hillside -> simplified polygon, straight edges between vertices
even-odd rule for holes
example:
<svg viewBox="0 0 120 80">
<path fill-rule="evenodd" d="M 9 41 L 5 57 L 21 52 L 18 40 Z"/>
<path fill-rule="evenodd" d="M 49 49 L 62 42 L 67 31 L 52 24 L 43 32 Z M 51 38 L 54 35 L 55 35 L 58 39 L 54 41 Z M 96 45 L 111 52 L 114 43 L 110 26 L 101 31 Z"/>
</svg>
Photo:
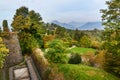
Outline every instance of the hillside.
<svg viewBox="0 0 120 80">
<path fill-rule="evenodd" d="M 112 75 L 100 69 L 95 68 L 83 65 L 79 65 L 65 64 L 58 64 L 58 69 L 59 67 L 60 73 L 61 71 L 64 75 L 65 80 L 119 80 L 119 79 Z"/>
</svg>

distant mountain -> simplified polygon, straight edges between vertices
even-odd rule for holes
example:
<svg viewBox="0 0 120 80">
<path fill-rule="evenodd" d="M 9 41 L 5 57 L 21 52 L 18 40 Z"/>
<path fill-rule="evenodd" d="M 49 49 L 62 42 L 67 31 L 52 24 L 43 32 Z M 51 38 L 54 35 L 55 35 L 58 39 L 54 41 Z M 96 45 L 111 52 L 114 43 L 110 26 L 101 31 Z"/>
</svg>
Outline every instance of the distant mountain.
<svg viewBox="0 0 120 80">
<path fill-rule="evenodd" d="M 59 25 L 68 29 L 74 29 L 74 26 L 70 24 L 64 23 L 62 23 L 56 20 L 55 20 L 51 22 L 58 25 Z"/>
<path fill-rule="evenodd" d="M 56 20 L 55 20 L 51 22 L 58 25 L 59 25 L 68 29 L 73 29 L 74 31 L 77 27 L 79 30 L 92 30 L 97 29 L 101 30 L 105 28 L 103 27 L 101 22 L 89 22 L 85 23 L 81 22 L 74 22 L 74 21 L 67 23 L 62 23 Z"/>
<path fill-rule="evenodd" d="M 82 22 L 76 22 L 74 21 L 67 23 L 75 27 L 75 28 L 79 28 L 77 27 L 84 25 L 86 23 Z"/>
<path fill-rule="evenodd" d="M 96 29 L 103 30 L 105 28 L 103 27 L 101 22 L 88 22 L 82 26 L 78 27 L 79 30 L 92 30 Z"/>
</svg>

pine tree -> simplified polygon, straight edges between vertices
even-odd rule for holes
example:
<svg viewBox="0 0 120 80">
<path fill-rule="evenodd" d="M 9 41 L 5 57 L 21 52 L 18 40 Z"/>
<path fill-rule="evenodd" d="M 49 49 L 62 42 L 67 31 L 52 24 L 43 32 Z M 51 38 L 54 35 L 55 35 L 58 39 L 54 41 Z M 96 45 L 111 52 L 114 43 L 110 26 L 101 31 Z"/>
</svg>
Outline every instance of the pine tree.
<svg viewBox="0 0 120 80">
<path fill-rule="evenodd" d="M 5 32 L 9 32 L 8 24 L 7 20 L 3 20 L 3 25 L 2 23 L 3 27 L 3 31 Z"/>
</svg>

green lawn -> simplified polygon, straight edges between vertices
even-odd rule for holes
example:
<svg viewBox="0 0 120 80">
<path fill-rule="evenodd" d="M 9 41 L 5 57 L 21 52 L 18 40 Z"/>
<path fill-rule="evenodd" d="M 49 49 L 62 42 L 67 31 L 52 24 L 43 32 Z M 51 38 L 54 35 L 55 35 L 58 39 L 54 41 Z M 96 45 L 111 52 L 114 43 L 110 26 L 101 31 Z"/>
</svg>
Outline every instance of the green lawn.
<svg viewBox="0 0 120 80">
<path fill-rule="evenodd" d="M 64 74 L 65 80 L 120 80 L 120 79 L 119 79 L 112 75 L 102 70 L 95 68 L 87 66 L 81 65 L 66 64 L 58 64 L 59 71 L 63 73 Z"/>
<path fill-rule="evenodd" d="M 96 50 L 91 48 L 84 48 L 80 47 L 76 47 L 71 49 L 70 48 L 70 52 L 76 53 L 83 54 L 90 52 L 95 53 Z"/>
</svg>

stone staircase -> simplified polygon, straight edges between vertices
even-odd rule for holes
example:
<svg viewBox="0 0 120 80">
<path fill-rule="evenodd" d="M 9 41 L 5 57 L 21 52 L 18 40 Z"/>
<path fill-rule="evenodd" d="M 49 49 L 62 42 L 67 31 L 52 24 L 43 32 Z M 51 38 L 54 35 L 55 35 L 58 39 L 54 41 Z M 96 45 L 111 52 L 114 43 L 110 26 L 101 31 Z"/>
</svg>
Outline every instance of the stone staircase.
<svg viewBox="0 0 120 80">
<path fill-rule="evenodd" d="M 23 66 L 19 66 L 11 67 L 9 70 L 9 79 L 12 80 L 41 80 L 41 79 L 36 69 L 36 67 L 35 67 L 31 57 L 26 57 L 25 59 L 26 63 L 27 64 Z"/>
<path fill-rule="evenodd" d="M 5 77 L 4 75 L 5 79 L 5 80 L 7 79 L 6 76 L 8 76 L 8 71 L 9 73 L 9 80 L 41 80 L 40 76 L 39 75 L 35 66 L 34 67 L 34 63 L 31 57 L 29 56 L 25 57 L 25 63 L 27 64 L 20 66 L 22 65 L 18 65 L 23 62 L 24 58 L 23 60 L 23 57 L 21 49 L 18 38 L 17 39 L 18 35 L 17 37 L 17 32 L 10 32 L 8 33 L 2 37 L 4 43 L 9 50 L 9 54 L 6 58 L 5 63 L 5 68 L 4 66 L 5 70 L 4 69 Z M 9 67 L 9 72 L 8 70 Z"/>
</svg>

